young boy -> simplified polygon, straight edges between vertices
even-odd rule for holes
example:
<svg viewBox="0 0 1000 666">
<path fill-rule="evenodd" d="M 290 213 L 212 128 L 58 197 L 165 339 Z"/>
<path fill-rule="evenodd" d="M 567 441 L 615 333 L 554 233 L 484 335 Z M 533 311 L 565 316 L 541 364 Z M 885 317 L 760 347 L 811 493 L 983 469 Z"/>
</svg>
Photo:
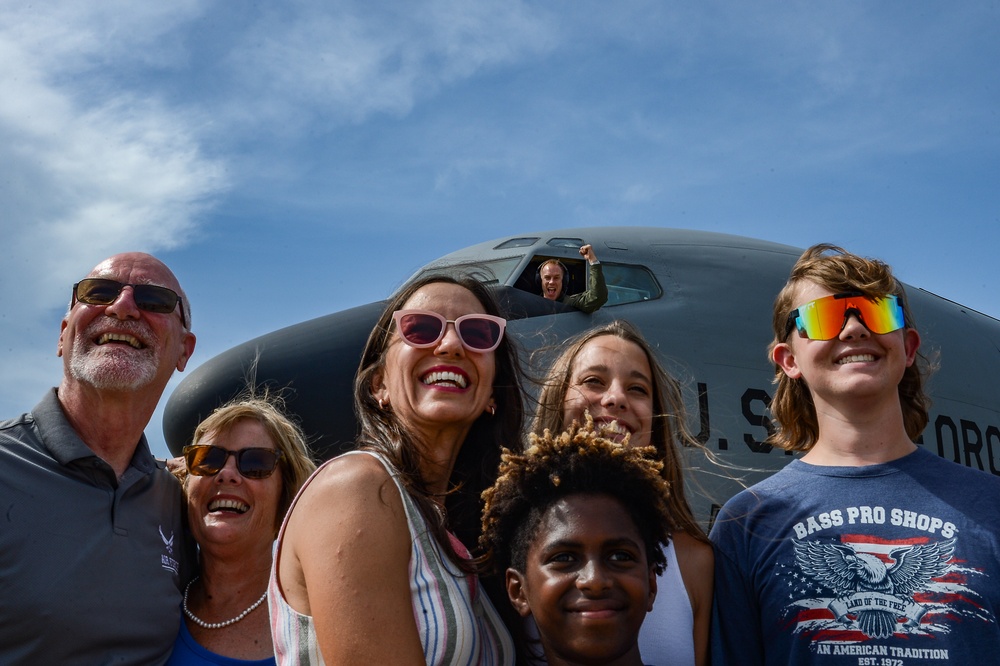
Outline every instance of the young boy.
<svg viewBox="0 0 1000 666">
<path fill-rule="evenodd" d="M 833 245 L 816 245 L 802 254 L 775 303 L 770 357 L 775 365 L 777 390 L 770 407 L 779 427 L 768 443 L 805 454 L 768 479 L 731 499 L 723 508 L 710 535 L 716 546 L 715 614 L 713 620 L 712 659 L 716 665 L 792 664 L 921 666 L 995 663 L 1000 645 L 997 615 L 1000 595 L 1000 479 L 940 458 L 914 444 L 928 420 L 919 335 L 910 316 L 902 288 L 885 263 L 853 255 Z"/>
<path fill-rule="evenodd" d="M 665 565 L 663 553 L 672 523 L 666 501 L 670 488 L 660 475 L 654 447 L 632 447 L 597 436 L 589 418 L 587 426 L 553 437 L 546 429 L 544 437 L 532 436 L 532 444 L 522 455 L 505 451 L 497 483 L 486 491 L 481 543 L 496 571 L 505 571 L 508 596 L 521 617 L 534 619 L 547 665 L 604 664 L 619 666 L 642 666 L 637 640 L 639 629 L 655 598 L 656 575 Z M 523 657 L 531 651 L 522 646 Z"/>
</svg>

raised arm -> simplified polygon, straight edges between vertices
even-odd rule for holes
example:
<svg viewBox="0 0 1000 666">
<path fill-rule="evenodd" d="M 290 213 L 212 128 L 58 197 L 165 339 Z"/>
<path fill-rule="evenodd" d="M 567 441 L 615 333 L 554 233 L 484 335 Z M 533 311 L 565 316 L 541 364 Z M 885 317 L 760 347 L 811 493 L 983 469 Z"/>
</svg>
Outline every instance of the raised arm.
<svg viewBox="0 0 1000 666">
<path fill-rule="evenodd" d="M 593 313 L 606 303 L 608 299 L 608 289 L 603 274 L 603 269 L 591 245 L 587 244 L 580 248 L 580 254 L 588 260 L 588 280 L 586 292 L 565 297 L 564 302 L 586 313 Z"/>
</svg>

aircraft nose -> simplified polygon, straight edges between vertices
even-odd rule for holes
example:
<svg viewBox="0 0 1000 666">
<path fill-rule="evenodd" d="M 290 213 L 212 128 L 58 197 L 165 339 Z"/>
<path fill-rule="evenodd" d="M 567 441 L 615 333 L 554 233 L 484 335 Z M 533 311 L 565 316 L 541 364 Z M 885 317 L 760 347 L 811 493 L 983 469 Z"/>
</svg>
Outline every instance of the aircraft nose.
<svg viewBox="0 0 1000 666">
<path fill-rule="evenodd" d="M 192 371 L 171 394 L 164 411 L 162 426 L 170 451 L 179 455 L 184 445 L 190 443 L 197 424 L 220 405 L 230 400 L 246 383 L 246 368 L 256 367 L 259 382 L 265 378 L 276 386 L 289 387 L 284 407 L 299 418 L 303 429 L 310 438 L 310 447 L 315 457 L 324 459 L 355 447 L 358 424 L 352 408 L 354 400 L 354 372 L 367 340 L 385 306 L 385 302 L 375 302 L 299 324 L 291 329 L 282 329 L 245 342 L 207 361 Z"/>
</svg>

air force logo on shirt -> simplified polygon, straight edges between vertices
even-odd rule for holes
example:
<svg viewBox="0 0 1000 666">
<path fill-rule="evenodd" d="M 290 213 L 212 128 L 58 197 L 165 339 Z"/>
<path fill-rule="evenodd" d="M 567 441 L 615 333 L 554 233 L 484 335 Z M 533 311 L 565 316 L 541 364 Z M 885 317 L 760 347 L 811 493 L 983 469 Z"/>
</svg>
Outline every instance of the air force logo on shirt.
<svg viewBox="0 0 1000 666">
<path fill-rule="evenodd" d="M 161 555 L 161 566 L 174 574 L 178 574 L 179 568 L 179 562 L 173 557 L 174 553 L 174 544 L 175 536 L 171 530 L 169 539 L 164 533 L 162 526 L 159 526 L 159 533 L 164 545 L 165 552 Z"/>
</svg>

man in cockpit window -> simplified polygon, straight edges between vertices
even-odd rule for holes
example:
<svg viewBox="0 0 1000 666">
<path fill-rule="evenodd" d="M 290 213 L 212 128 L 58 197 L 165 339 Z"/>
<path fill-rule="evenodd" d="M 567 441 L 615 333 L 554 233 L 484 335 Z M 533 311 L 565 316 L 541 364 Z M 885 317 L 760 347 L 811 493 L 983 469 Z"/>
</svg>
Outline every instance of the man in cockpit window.
<svg viewBox="0 0 1000 666">
<path fill-rule="evenodd" d="M 548 300 L 557 300 L 589 314 L 595 311 L 608 301 L 608 292 L 601 265 L 589 243 L 580 248 L 580 254 L 587 259 L 589 265 L 588 276 L 588 286 L 586 292 L 570 295 L 564 294 L 567 286 L 568 271 L 565 265 L 557 259 L 550 259 L 544 262 L 539 266 L 538 275 L 541 288 L 541 295 Z"/>
</svg>

